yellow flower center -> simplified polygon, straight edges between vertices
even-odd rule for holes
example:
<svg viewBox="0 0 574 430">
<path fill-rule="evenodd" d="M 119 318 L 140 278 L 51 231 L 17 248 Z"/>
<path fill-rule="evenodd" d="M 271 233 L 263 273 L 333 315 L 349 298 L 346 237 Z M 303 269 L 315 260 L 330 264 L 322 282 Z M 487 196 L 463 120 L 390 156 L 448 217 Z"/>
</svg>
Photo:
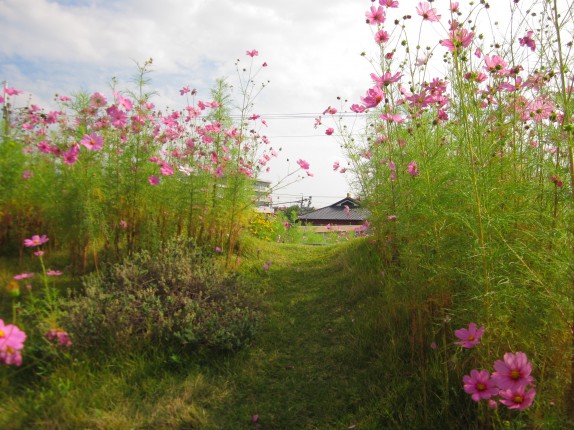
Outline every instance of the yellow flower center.
<svg viewBox="0 0 574 430">
<path fill-rule="evenodd" d="M 2 330 L 0 330 L 0 338 L 4 338 L 5 336 L 5 332 Z"/>
<path fill-rule="evenodd" d="M 475 336 L 472 336 L 472 335 L 468 337 L 468 340 L 471 341 L 475 340 Z"/>
<path fill-rule="evenodd" d="M 482 391 L 486 389 L 486 386 L 484 384 L 480 383 L 479 382 L 476 386 L 477 390 Z"/>
<path fill-rule="evenodd" d="M 513 398 L 514 403 L 515 403 L 519 404 L 523 402 L 523 396 L 518 395 Z"/>
<path fill-rule="evenodd" d="M 510 375 L 511 379 L 518 380 L 520 377 L 520 373 L 517 369 L 513 369 L 515 370 L 512 370 Z"/>
</svg>

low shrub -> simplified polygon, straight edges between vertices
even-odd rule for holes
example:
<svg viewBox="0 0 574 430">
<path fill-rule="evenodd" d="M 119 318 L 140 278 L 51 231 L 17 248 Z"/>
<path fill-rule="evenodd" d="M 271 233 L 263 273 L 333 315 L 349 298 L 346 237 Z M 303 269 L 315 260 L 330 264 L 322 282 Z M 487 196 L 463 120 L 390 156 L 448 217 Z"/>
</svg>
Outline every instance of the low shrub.
<svg viewBox="0 0 574 430">
<path fill-rule="evenodd" d="M 157 254 L 144 251 L 111 266 L 99 274 L 92 274 L 84 278 L 85 292 L 81 295 L 65 302 L 65 325 L 76 339 L 78 347 L 89 348 L 111 348 L 128 346 L 135 348 L 151 343 L 161 346 L 173 346 L 191 349 L 202 347 L 219 350 L 233 350 L 241 347 L 253 336 L 257 318 L 256 301 L 251 291 L 238 285 L 237 278 L 219 267 L 217 255 L 203 251 L 191 241 L 173 240 L 162 246 Z"/>
</svg>

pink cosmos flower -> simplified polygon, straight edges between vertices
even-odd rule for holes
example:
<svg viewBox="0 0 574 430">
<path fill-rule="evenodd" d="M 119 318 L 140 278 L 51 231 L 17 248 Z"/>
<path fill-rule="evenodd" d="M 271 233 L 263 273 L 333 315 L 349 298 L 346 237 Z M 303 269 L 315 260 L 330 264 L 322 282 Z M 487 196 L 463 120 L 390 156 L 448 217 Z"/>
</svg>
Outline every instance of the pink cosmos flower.
<svg viewBox="0 0 574 430">
<path fill-rule="evenodd" d="M 382 6 L 389 8 L 398 8 L 399 4 L 397 0 L 379 0 L 379 4 Z"/>
<path fill-rule="evenodd" d="M 437 22 L 441 19 L 441 15 L 437 15 L 437 11 L 436 8 L 431 8 L 430 3 L 426 2 L 420 2 L 416 8 L 418 14 L 424 18 L 422 19 L 432 22 Z"/>
<path fill-rule="evenodd" d="M 350 110 L 356 113 L 360 113 L 364 112 L 366 108 L 363 106 L 356 104 L 354 104 L 350 106 Z"/>
<path fill-rule="evenodd" d="M 183 87 L 183 88 L 179 90 L 181 96 L 185 95 L 185 94 L 190 92 L 191 91 L 189 86 L 187 86 Z"/>
<path fill-rule="evenodd" d="M 75 142 L 68 150 L 63 152 L 62 157 L 65 164 L 71 165 L 73 164 L 77 161 L 79 153 L 79 146 Z"/>
<path fill-rule="evenodd" d="M 383 24 L 385 21 L 385 10 L 380 5 L 377 9 L 375 6 L 371 6 L 369 11 L 365 12 L 366 19 L 367 17 L 367 22 L 371 25 Z"/>
<path fill-rule="evenodd" d="M 160 181 L 158 177 L 154 175 L 150 175 L 148 179 L 149 184 L 153 186 L 154 186 L 158 185 Z"/>
<path fill-rule="evenodd" d="M 0 319 L 0 363 L 8 365 L 12 365 L 20 366 L 22 362 L 22 359 L 20 351 L 23 349 L 27 334 L 21 330 L 17 326 L 10 324 L 5 324 L 3 320 Z"/>
<path fill-rule="evenodd" d="M 268 67 L 268 63 L 266 62 L 265 61 L 262 65 L 262 67 Z"/>
<path fill-rule="evenodd" d="M 522 121 L 532 120 L 536 122 L 540 122 L 544 120 L 549 118 L 552 113 L 554 109 L 554 104 L 550 100 L 543 97 L 538 97 L 538 98 L 528 103 L 528 104 L 522 116 Z"/>
<path fill-rule="evenodd" d="M 222 252 L 222 249 L 219 247 L 215 247 L 215 251 L 218 252 Z"/>
<path fill-rule="evenodd" d="M 499 390 L 494 382 L 490 377 L 490 373 L 486 370 L 480 370 L 472 369 L 469 375 L 463 376 L 464 388 L 465 392 L 471 395 L 472 400 L 477 402 L 483 399 L 488 399 L 493 396 L 497 395 Z"/>
<path fill-rule="evenodd" d="M 376 43 L 381 44 L 388 42 L 389 38 L 389 36 L 388 32 L 384 30 L 380 30 L 374 36 Z"/>
<path fill-rule="evenodd" d="M 332 135 L 334 133 L 334 129 L 332 128 L 327 128 L 325 132 L 326 135 Z"/>
<path fill-rule="evenodd" d="M 12 279 L 19 280 L 30 278 L 34 276 L 34 273 L 23 273 L 22 274 L 14 275 Z"/>
<path fill-rule="evenodd" d="M 509 73 L 509 70 L 506 68 L 508 64 L 504 59 L 497 55 L 492 55 L 492 57 L 485 55 L 484 58 L 485 65 L 484 69 L 491 73 L 501 75 L 505 75 Z"/>
<path fill-rule="evenodd" d="M 461 340 L 458 342 L 454 343 L 460 345 L 464 348 L 472 348 L 476 345 L 480 343 L 480 339 L 484 331 L 485 327 L 483 326 L 478 329 L 475 323 L 471 322 L 468 329 L 464 328 L 459 329 L 454 331 L 455 336 Z"/>
<path fill-rule="evenodd" d="M 133 109 L 133 105 L 130 99 L 124 97 L 119 94 L 114 92 L 114 96 L 116 96 L 119 105 L 123 107 L 126 111 L 130 111 Z"/>
<path fill-rule="evenodd" d="M 450 52 L 458 51 L 462 48 L 468 47 L 472 41 L 474 36 L 474 32 L 470 32 L 464 28 L 458 28 L 458 26 L 453 25 L 453 27 L 449 33 L 449 39 L 440 40 L 440 44 L 448 48 Z"/>
<path fill-rule="evenodd" d="M 459 2 L 452 2 L 450 8 L 451 12 L 455 13 L 459 11 Z"/>
<path fill-rule="evenodd" d="M 520 387 L 524 387 L 533 382 L 533 378 L 531 375 L 532 367 L 525 353 L 521 352 L 517 352 L 516 354 L 508 353 L 504 354 L 503 360 L 497 360 L 494 364 L 495 371 L 492 376 L 493 379 L 501 390 L 515 390 Z"/>
<path fill-rule="evenodd" d="M 386 113 L 380 115 L 380 118 L 389 122 L 404 123 L 405 119 L 402 115 L 398 114 L 394 114 Z"/>
<path fill-rule="evenodd" d="M 92 151 L 101 150 L 103 147 L 103 138 L 96 133 L 97 132 L 92 132 L 90 135 L 86 134 L 84 136 L 80 143 L 81 144 L 89 150 Z"/>
<path fill-rule="evenodd" d="M 45 335 L 48 340 L 52 342 L 57 341 L 58 345 L 67 347 L 72 345 L 72 342 L 68 333 L 60 328 L 55 328 L 57 329 L 52 329 L 48 331 Z"/>
<path fill-rule="evenodd" d="M 40 251 L 35 251 L 33 254 L 36 256 L 40 257 L 44 255 L 44 251 L 38 250 Z"/>
<path fill-rule="evenodd" d="M 21 366 L 22 362 L 22 356 L 20 350 L 15 350 L 11 347 L 7 347 L 4 351 L 0 350 L 0 363 L 4 364 L 9 365 Z"/>
<path fill-rule="evenodd" d="M 385 96 L 383 91 L 378 85 L 367 90 L 365 97 L 361 97 L 361 101 L 366 108 L 371 108 L 375 107 L 383 100 Z"/>
<path fill-rule="evenodd" d="M 302 169 L 307 170 L 308 170 L 310 166 L 308 162 L 302 159 L 298 159 L 300 160 L 297 160 L 297 163 Z"/>
<path fill-rule="evenodd" d="M 96 108 L 102 107 L 106 106 L 107 102 L 107 100 L 105 96 L 100 92 L 96 92 L 91 95 L 89 102 L 90 106 Z"/>
<path fill-rule="evenodd" d="M 40 235 L 34 235 L 29 239 L 25 239 L 24 242 L 24 246 L 27 247 L 32 247 L 39 246 L 45 243 L 49 240 L 46 235 L 38 236 Z"/>
<path fill-rule="evenodd" d="M 23 91 L 19 90 L 16 89 L 12 87 L 7 87 L 9 88 L 4 88 L 4 93 L 9 96 L 11 96 L 18 95 L 23 93 Z"/>
<path fill-rule="evenodd" d="M 259 55 L 257 54 L 259 54 L 257 50 L 254 49 L 250 51 L 246 51 L 246 55 L 247 55 L 253 58 L 254 57 Z"/>
<path fill-rule="evenodd" d="M 529 48 L 534 52 L 536 48 L 536 45 L 534 39 L 532 39 L 533 31 L 528 31 L 526 36 L 522 38 L 519 38 L 520 47 L 521 46 L 525 46 Z"/>
<path fill-rule="evenodd" d="M 472 82 L 480 83 L 486 81 L 488 78 L 488 76 L 481 72 L 469 72 L 464 75 L 464 78 Z"/>
<path fill-rule="evenodd" d="M 412 161 L 408 164 L 407 169 L 408 173 L 413 177 L 417 176 L 421 173 L 418 171 L 418 167 L 416 162 L 414 161 Z"/>
<path fill-rule="evenodd" d="M 37 145 L 38 151 L 43 153 L 50 154 L 51 152 L 51 148 L 48 142 L 41 140 Z"/>
<path fill-rule="evenodd" d="M 66 96 L 59 96 L 58 99 L 63 102 L 71 101 L 72 99 L 70 97 Z"/>
<path fill-rule="evenodd" d="M 523 410 L 531 406 L 535 397 L 536 393 L 535 389 L 529 389 L 527 392 L 525 386 L 519 386 L 515 389 L 501 390 L 499 393 L 502 398 L 499 402 L 505 405 L 510 409 L 514 409 Z"/>
<path fill-rule="evenodd" d="M 333 170 L 336 171 L 338 170 L 340 165 L 338 161 L 335 161 L 333 165 Z"/>
<path fill-rule="evenodd" d="M 25 170 L 22 175 L 23 179 L 29 179 L 33 176 L 33 172 L 29 170 Z"/>
<path fill-rule="evenodd" d="M 170 165 L 166 163 L 162 163 L 161 167 L 160 168 L 160 173 L 165 176 L 173 175 L 174 174 L 174 170 L 173 169 Z"/>
<path fill-rule="evenodd" d="M 60 276 L 64 273 L 63 272 L 56 270 L 49 269 L 46 273 L 47 276 Z"/>
<path fill-rule="evenodd" d="M 400 79 L 402 75 L 399 71 L 393 75 L 389 72 L 385 72 L 382 76 L 378 76 L 373 73 L 370 75 L 373 81 L 381 86 L 386 86 L 390 84 L 391 83 L 398 82 Z"/>
<path fill-rule="evenodd" d="M 126 126 L 127 122 L 127 117 L 126 113 L 118 109 L 117 106 L 114 105 L 107 108 L 106 112 L 110 117 L 111 122 L 114 127 L 120 129 Z"/>
<path fill-rule="evenodd" d="M 328 108 L 323 111 L 322 115 L 329 114 L 333 115 L 337 113 L 337 109 L 330 106 Z"/>
</svg>

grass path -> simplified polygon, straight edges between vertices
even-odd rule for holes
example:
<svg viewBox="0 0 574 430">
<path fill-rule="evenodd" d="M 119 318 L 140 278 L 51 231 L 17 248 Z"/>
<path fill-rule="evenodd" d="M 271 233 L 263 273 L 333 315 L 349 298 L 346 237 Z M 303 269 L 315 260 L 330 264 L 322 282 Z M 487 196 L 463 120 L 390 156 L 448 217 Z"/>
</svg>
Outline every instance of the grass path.
<svg viewBox="0 0 574 430">
<path fill-rule="evenodd" d="M 252 345 L 245 351 L 217 365 L 219 383 L 226 385 L 230 391 L 226 401 L 210 413 L 218 428 L 306 429 L 353 428 L 352 414 L 359 396 L 356 380 L 359 370 L 353 357 L 353 322 L 346 275 L 340 264 L 342 246 L 317 247 L 290 245 L 268 247 L 269 255 L 261 256 L 261 265 L 268 259 L 273 262 L 268 272 L 268 288 L 264 298 L 267 304 L 266 315 Z M 260 416 L 257 425 L 251 421 L 253 415 Z M 251 268 L 258 271 L 260 266 Z"/>
</svg>

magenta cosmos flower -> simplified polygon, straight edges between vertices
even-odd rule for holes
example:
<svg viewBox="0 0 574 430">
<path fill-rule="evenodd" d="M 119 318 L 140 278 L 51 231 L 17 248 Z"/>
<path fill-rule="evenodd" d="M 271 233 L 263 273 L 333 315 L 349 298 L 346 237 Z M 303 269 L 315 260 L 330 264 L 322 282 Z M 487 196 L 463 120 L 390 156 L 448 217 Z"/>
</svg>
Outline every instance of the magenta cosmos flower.
<svg viewBox="0 0 574 430">
<path fill-rule="evenodd" d="M 11 324 L 6 325 L 3 320 L 0 319 L 0 363 L 19 366 L 22 364 L 22 357 L 20 352 L 23 348 L 26 337 L 26 333 L 21 330 L 16 326 Z"/>
<path fill-rule="evenodd" d="M 367 108 L 373 108 L 377 106 L 385 97 L 384 93 L 378 85 L 367 90 L 366 95 L 360 98 L 363 105 Z"/>
<path fill-rule="evenodd" d="M 426 2 L 420 2 L 416 8 L 418 14 L 424 18 L 422 19 L 432 22 L 438 22 L 442 16 L 437 14 L 437 8 L 431 8 L 430 3 Z"/>
<path fill-rule="evenodd" d="M 468 329 L 462 328 L 454 331 L 455 336 L 461 340 L 454 343 L 466 348 L 472 348 L 476 345 L 480 343 L 480 339 L 484 331 L 485 327 L 483 326 L 477 329 L 475 322 L 471 322 Z"/>
<path fill-rule="evenodd" d="M 13 276 L 13 279 L 17 280 L 21 280 L 33 277 L 34 275 L 34 273 L 22 273 Z"/>
<path fill-rule="evenodd" d="M 375 25 L 382 24 L 384 23 L 386 18 L 385 17 L 386 13 L 382 6 L 378 6 L 380 7 L 371 6 L 369 11 L 365 12 L 365 14 L 367 23 L 371 25 Z"/>
<path fill-rule="evenodd" d="M 521 352 L 517 352 L 516 354 L 508 353 L 504 354 L 503 360 L 498 360 L 493 364 L 496 371 L 492 374 L 492 378 L 501 390 L 515 390 L 520 387 L 524 387 L 533 382 L 533 378 L 531 375 L 532 367 L 525 353 Z"/>
<path fill-rule="evenodd" d="M 24 246 L 28 247 L 32 247 L 39 246 L 45 243 L 49 240 L 46 235 L 38 236 L 40 235 L 34 235 L 29 239 L 25 239 L 24 242 Z"/>
<path fill-rule="evenodd" d="M 57 329 L 52 329 L 48 331 L 45 335 L 48 340 L 52 342 L 56 341 L 59 346 L 70 346 L 73 344 L 68 333 L 60 328 L 55 328 Z"/>
<path fill-rule="evenodd" d="M 413 177 L 417 176 L 420 174 L 417 163 L 414 161 L 412 161 L 408 164 L 407 169 L 408 173 Z"/>
<path fill-rule="evenodd" d="M 153 186 L 154 186 L 158 185 L 160 181 L 158 177 L 154 175 L 150 175 L 148 179 L 149 184 Z"/>
<path fill-rule="evenodd" d="M 527 390 L 525 386 L 520 386 L 515 389 L 501 390 L 499 394 L 501 398 L 500 403 L 504 404 L 510 409 L 514 409 L 523 410 L 527 408 L 532 405 L 536 393 L 535 389 L 531 389 Z"/>
<path fill-rule="evenodd" d="M 46 273 L 46 276 L 60 276 L 64 273 L 63 272 L 56 270 L 49 269 Z"/>
<path fill-rule="evenodd" d="M 84 138 L 79 142 L 89 150 L 92 151 L 101 150 L 103 147 L 103 138 L 96 133 L 97 132 L 93 132 L 89 135 L 85 133 Z"/>
<path fill-rule="evenodd" d="M 308 170 L 310 166 L 308 162 L 302 159 L 298 159 L 300 160 L 297 160 L 297 163 L 302 169 L 307 170 Z"/>
<path fill-rule="evenodd" d="M 472 399 L 477 402 L 483 399 L 487 399 L 498 394 L 498 389 L 494 381 L 491 379 L 490 374 L 487 370 L 480 370 L 472 369 L 469 375 L 463 376 L 464 390 L 466 393 L 470 394 Z"/>
</svg>

